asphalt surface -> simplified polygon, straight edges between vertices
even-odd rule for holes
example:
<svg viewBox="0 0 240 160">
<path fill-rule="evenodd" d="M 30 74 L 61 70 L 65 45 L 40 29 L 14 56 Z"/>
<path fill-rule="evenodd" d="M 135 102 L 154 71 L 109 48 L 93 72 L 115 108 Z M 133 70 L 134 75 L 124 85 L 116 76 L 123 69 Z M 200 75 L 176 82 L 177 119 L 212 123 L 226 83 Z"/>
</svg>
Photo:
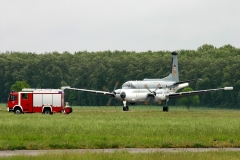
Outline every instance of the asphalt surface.
<svg viewBox="0 0 240 160">
<path fill-rule="evenodd" d="M 161 152 L 200 152 L 219 151 L 240 151 L 240 148 L 122 148 L 120 149 L 64 149 L 58 150 L 60 149 L 54 150 L 8 150 L 0 151 L 0 157 L 12 156 L 17 155 L 30 155 L 34 156 L 44 154 L 49 154 L 68 153 L 84 153 L 88 152 L 95 153 L 106 153 L 121 152 L 138 153 L 142 153 Z"/>
</svg>

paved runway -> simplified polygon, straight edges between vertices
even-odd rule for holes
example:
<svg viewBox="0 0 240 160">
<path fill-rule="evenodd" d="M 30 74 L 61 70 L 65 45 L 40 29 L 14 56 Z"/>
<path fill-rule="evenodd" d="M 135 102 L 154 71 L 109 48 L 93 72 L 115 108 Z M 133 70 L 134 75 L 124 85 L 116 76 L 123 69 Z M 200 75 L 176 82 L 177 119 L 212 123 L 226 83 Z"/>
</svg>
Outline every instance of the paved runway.
<svg viewBox="0 0 240 160">
<path fill-rule="evenodd" d="M 71 153 L 83 153 L 87 152 L 104 153 L 122 152 L 137 153 L 142 153 L 161 152 L 199 152 L 218 151 L 240 151 L 240 148 L 123 148 L 119 149 L 66 149 L 46 150 L 12 150 L 0 151 L 0 157 L 6 156 L 21 155 L 35 155 L 44 154 Z"/>
</svg>

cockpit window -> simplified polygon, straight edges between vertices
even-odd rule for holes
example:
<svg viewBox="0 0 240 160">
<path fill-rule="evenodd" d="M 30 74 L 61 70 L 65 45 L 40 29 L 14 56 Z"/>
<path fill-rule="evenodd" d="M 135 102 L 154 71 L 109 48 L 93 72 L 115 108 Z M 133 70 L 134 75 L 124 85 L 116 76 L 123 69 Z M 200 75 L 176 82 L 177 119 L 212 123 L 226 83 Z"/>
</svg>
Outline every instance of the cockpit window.
<svg viewBox="0 0 240 160">
<path fill-rule="evenodd" d="M 122 87 L 123 88 L 136 88 L 134 86 L 131 82 L 127 82 L 123 84 Z"/>
</svg>

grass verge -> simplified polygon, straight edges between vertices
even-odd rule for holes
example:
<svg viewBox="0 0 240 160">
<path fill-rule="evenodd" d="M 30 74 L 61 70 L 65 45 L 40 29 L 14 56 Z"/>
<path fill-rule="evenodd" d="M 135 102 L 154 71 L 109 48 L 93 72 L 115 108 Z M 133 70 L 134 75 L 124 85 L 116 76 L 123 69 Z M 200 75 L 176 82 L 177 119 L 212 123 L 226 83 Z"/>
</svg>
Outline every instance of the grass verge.
<svg viewBox="0 0 240 160">
<path fill-rule="evenodd" d="M 44 115 L 39 113 L 15 115 L 13 113 L 9 113 L 4 109 L 0 109 L 0 150 L 43 149 L 57 149 L 104 148 L 129 148 L 186 147 L 240 147 L 240 130 L 239 123 L 240 111 L 232 110 L 203 110 L 193 109 L 189 110 L 172 108 L 168 113 L 164 112 L 158 107 L 153 108 L 135 107 L 128 112 L 123 112 L 120 107 L 115 108 L 97 107 L 74 107 L 73 113 L 66 115 L 62 114 Z"/>
<path fill-rule="evenodd" d="M 5 160 L 3 159 L 10 160 L 28 160 L 32 159 L 37 160 L 43 160 L 47 159 L 56 160 L 72 160 L 79 159 L 94 160 L 98 159 L 99 160 L 106 160 L 110 159 L 119 160 L 140 160 L 138 159 L 145 160 L 157 160 L 155 159 L 162 160 L 160 159 L 169 160 L 181 159 L 188 160 L 204 160 L 208 159 L 215 160 L 238 160 L 240 156 L 240 152 L 227 152 L 221 151 L 219 152 L 186 152 L 168 153 L 164 152 L 142 153 L 130 153 L 126 152 L 104 153 L 76 153 L 68 154 L 70 153 L 52 154 L 48 154 L 33 156 L 21 155 L 17 156 L 5 157 L 1 157 L 0 159 Z"/>
</svg>

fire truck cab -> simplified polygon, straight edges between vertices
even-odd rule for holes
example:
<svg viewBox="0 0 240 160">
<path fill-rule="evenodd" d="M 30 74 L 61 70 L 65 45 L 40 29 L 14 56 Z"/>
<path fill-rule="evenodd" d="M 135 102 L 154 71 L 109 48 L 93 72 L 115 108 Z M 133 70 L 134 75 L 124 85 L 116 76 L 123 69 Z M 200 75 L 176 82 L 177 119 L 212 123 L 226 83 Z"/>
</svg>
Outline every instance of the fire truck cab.
<svg viewBox="0 0 240 160">
<path fill-rule="evenodd" d="M 26 89 L 22 89 L 22 91 L 18 92 L 12 91 L 9 95 L 7 105 L 9 113 L 10 112 L 14 112 L 15 114 L 26 113 L 37 113 L 50 114 L 59 112 L 68 114 L 72 112 L 72 108 L 67 104 L 69 103 L 64 103 L 64 90 L 58 89 L 40 89 L 24 88 Z"/>
</svg>

